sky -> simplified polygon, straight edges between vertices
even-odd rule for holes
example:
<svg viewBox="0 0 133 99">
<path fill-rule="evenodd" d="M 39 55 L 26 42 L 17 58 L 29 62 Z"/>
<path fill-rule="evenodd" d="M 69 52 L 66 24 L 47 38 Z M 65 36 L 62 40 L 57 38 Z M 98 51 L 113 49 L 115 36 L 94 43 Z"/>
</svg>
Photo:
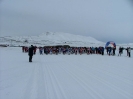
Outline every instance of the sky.
<svg viewBox="0 0 133 99">
<path fill-rule="evenodd" d="M 90 36 L 97 39 L 97 40 L 105 42 L 110 41 L 114 41 L 117 43 L 133 43 L 133 0 L 0 0 L 0 36 L 24 36 L 29 35 L 27 36 L 40 35 L 41 33 L 48 32 L 61 32 L 75 34 L 77 35 Z"/>
</svg>

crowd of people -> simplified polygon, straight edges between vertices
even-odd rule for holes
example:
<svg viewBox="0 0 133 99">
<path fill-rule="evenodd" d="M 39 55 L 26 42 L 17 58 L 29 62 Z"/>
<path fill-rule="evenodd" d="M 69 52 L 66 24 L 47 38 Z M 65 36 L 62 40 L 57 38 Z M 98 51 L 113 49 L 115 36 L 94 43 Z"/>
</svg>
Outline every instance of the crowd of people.
<svg viewBox="0 0 133 99">
<path fill-rule="evenodd" d="M 55 54 L 56 55 L 61 54 L 65 55 L 66 54 L 68 55 L 73 54 L 77 55 L 78 54 L 82 55 L 83 54 L 89 54 L 87 55 L 92 54 L 99 54 L 104 55 L 104 50 L 106 50 L 107 54 L 107 55 L 111 56 L 109 55 L 114 55 L 112 56 L 116 55 L 116 48 L 114 47 L 107 47 L 105 48 L 101 46 L 99 47 L 78 47 L 62 46 L 51 46 L 37 47 L 32 45 L 29 47 L 22 46 L 22 51 L 28 53 L 29 55 L 29 62 L 32 62 L 32 57 L 35 53 L 36 55 L 36 51 L 38 48 L 40 55 L 46 54 L 45 55 L 51 54 Z M 127 56 L 131 57 L 131 48 L 129 47 L 125 48 L 121 47 L 119 49 L 118 57 L 119 55 L 120 57 L 123 52 L 123 50 L 127 50 Z"/>
<path fill-rule="evenodd" d="M 43 54 L 49 55 L 47 54 L 57 54 L 55 55 L 61 54 L 65 54 L 63 55 L 67 54 L 69 55 L 72 54 L 77 54 L 75 55 L 80 54 L 81 55 L 82 54 L 86 54 L 84 53 L 89 54 L 99 54 L 104 55 L 104 47 L 77 47 L 63 46 L 51 46 L 37 47 L 32 45 L 34 48 L 33 53 L 35 54 L 37 49 L 40 51 L 38 52 L 42 55 Z M 22 49 L 23 52 L 28 52 L 28 47 L 23 46 Z"/>
</svg>

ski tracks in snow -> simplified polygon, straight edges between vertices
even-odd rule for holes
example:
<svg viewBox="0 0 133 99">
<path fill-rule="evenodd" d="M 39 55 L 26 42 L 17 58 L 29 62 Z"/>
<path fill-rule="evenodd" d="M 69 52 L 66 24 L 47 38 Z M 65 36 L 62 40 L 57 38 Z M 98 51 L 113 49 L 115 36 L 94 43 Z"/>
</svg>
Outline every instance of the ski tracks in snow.
<svg viewBox="0 0 133 99">
<path fill-rule="evenodd" d="M 47 69 L 48 70 L 48 74 L 49 74 L 50 80 L 49 82 L 52 84 L 50 85 L 52 89 L 51 91 L 53 90 L 53 95 L 51 94 L 51 98 L 50 99 L 53 99 L 54 98 L 54 99 L 68 99 L 68 97 L 66 95 L 59 81 L 57 78 L 56 75 L 52 69 L 51 66 L 47 66 L 48 69 Z M 49 69 L 49 70 L 48 70 Z"/>
<path fill-rule="evenodd" d="M 44 68 L 43 63 L 42 65 L 42 61 L 40 57 L 40 56 L 37 55 L 38 61 L 36 62 L 33 61 L 33 63 L 31 63 L 33 67 L 32 68 L 31 75 L 29 77 L 29 81 L 28 79 L 27 84 L 23 91 L 24 91 L 24 93 L 21 99 L 50 99 L 48 98 L 47 83 L 47 79 L 46 81 L 47 76 L 46 76 L 47 74 L 45 73 L 47 73 L 45 69 Z"/>
<path fill-rule="evenodd" d="M 3 67 L 0 69 L 2 76 L 1 75 L 0 85 L 1 99 L 133 99 L 133 86 L 132 69 L 133 71 L 132 65 L 132 61 L 129 59 L 126 60 L 125 64 L 123 64 L 119 62 L 125 59 L 123 58 L 116 59 L 117 62 L 111 63 L 113 62 L 108 61 L 108 59 L 115 59 L 107 56 L 85 55 L 46 55 L 40 55 L 38 54 L 33 57 L 33 61 L 32 63 L 26 62 L 24 61 L 29 58 L 23 53 L 18 52 L 16 58 L 7 57 L 3 55 L 4 60 L 6 59 L 10 60 L 8 65 L 6 61 L 2 61 Z M 7 52 L 14 56 L 15 51 L 13 53 L 9 52 Z M 17 57 L 23 57 L 20 61 Z M 126 66 L 127 63 L 130 63 L 129 66 Z M 123 66 L 118 66 L 121 65 Z"/>
<path fill-rule="evenodd" d="M 106 79 L 97 75 L 97 74 L 101 75 L 99 74 L 105 75 L 111 78 L 112 76 L 113 80 L 115 80 L 119 81 L 119 84 L 124 82 L 126 87 L 126 88 L 131 89 L 127 87 L 129 87 L 129 85 L 133 87 L 133 84 L 129 80 L 125 78 L 125 79 L 120 76 L 116 75 L 112 74 L 114 73 L 107 72 L 97 64 L 96 68 L 93 66 L 89 66 L 88 64 L 83 64 L 83 62 L 78 62 L 78 65 L 76 62 L 72 62 L 76 64 L 71 64 L 67 62 L 70 59 L 65 59 L 68 60 L 64 63 L 69 64 L 68 67 L 64 67 L 66 66 L 62 67 L 65 71 L 70 73 L 75 79 L 76 81 L 77 79 L 77 82 L 81 83 L 81 84 L 88 92 L 93 98 L 94 99 L 96 98 L 101 99 L 109 98 L 108 96 L 112 94 L 112 95 L 114 94 L 118 94 L 113 96 L 115 96 L 116 96 L 122 99 L 128 99 L 130 96 L 130 99 L 132 99 L 133 97 L 132 92 L 129 93 L 129 90 L 128 92 L 125 90 L 119 87 L 118 86 L 120 85 L 113 83 L 111 83 L 112 81 L 111 82 L 106 80 Z M 103 93 L 102 89 L 105 89 L 103 87 L 108 88 L 108 91 L 111 90 L 110 92 L 112 91 L 112 93 L 107 94 L 109 95 L 103 95 L 100 91 L 101 90 Z M 101 85 L 102 87 L 99 86 L 95 85 L 95 86 L 89 82 L 91 82 L 92 81 L 88 80 L 89 79 L 93 79 L 93 83 L 99 83 L 98 85 Z M 88 66 L 88 68 L 92 71 L 88 71 L 80 67 L 86 67 L 86 65 Z M 71 66 L 72 69 L 68 68 Z M 98 88 L 99 88 L 102 88 L 100 90 L 99 90 Z M 72 60 L 70 61 L 74 61 L 76 60 Z M 81 73 L 77 73 L 77 71 L 79 72 Z M 95 88 L 96 86 L 99 87 Z M 98 90 L 92 90 L 95 89 L 96 89 Z M 86 89 L 87 87 L 88 89 L 88 90 Z M 89 89 L 90 91 L 90 92 L 88 91 Z M 123 87 L 122 85 L 121 87 Z M 113 97 L 115 98 L 117 97 Z M 87 79 L 86 78 L 87 78 L 89 78 Z"/>
<path fill-rule="evenodd" d="M 133 98 L 133 96 L 127 91 L 119 87 L 122 87 L 118 85 L 118 83 L 122 83 L 126 85 L 124 86 L 129 89 L 128 87 L 130 87 L 127 85 L 133 86 L 133 85 L 130 80 L 125 78 L 121 77 L 121 75 L 116 75 L 115 72 L 106 71 L 106 68 L 101 67 L 97 65 L 99 64 L 94 64 L 95 66 L 91 63 L 92 66 L 90 66 L 89 62 L 84 62 L 88 60 L 81 61 L 83 62 L 78 62 L 78 58 L 74 59 L 73 58 L 69 58 L 69 56 L 64 56 L 64 58 L 59 57 L 59 58 L 52 61 L 49 60 L 52 59 L 56 58 L 56 56 L 41 56 L 37 55 L 38 59 L 38 62 L 33 63 L 32 73 L 31 74 L 27 83 L 23 99 L 64 99 L 89 99 L 87 98 L 96 99 L 106 99 L 106 98 L 110 99 L 110 95 L 114 96 L 114 99 L 119 98 L 124 99 Z M 108 79 L 109 78 L 113 78 L 111 79 L 114 80 L 118 81 L 117 84 L 106 80 L 106 75 Z M 73 88 L 74 88 L 78 89 L 74 92 Z M 108 68 L 115 69 L 114 67 L 110 67 Z M 102 93 L 105 92 L 106 94 Z M 104 66 L 106 66 L 105 63 Z M 61 73 L 62 75 L 59 74 Z"/>
<path fill-rule="evenodd" d="M 53 68 L 52 70 L 53 65 L 51 65 L 47 64 L 47 61 L 45 60 L 45 56 L 43 56 L 37 55 L 38 59 L 38 62 L 34 62 L 34 60 L 32 64 L 33 64 L 33 65 L 30 76 L 29 75 L 29 80 L 27 80 L 27 84 L 23 90 L 23 97 L 22 95 L 21 99 L 68 99 L 68 98 L 65 93 L 61 85 L 56 76 L 56 72 L 54 72 Z M 55 64 L 58 65 L 58 64 L 59 63 Z"/>
<path fill-rule="evenodd" d="M 82 72 L 80 71 L 82 70 L 78 69 L 77 65 L 79 65 L 79 64 L 71 64 L 66 61 L 65 63 L 66 63 L 68 67 L 62 66 L 59 67 L 61 68 L 73 78 L 74 81 L 75 79 L 75 83 L 78 83 L 80 85 L 77 87 L 81 87 L 88 93 L 88 97 L 86 97 L 86 99 L 89 98 L 94 99 L 98 99 L 96 98 L 100 99 L 104 99 L 103 98 L 100 94 L 96 92 L 97 91 L 93 89 L 92 86 L 89 85 L 89 79 L 85 79 L 87 78 L 80 75 L 85 72 L 80 73 Z M 77 99 L 81 99 L 81 98 L 85 96 L 81 96 L 80 98 L 78 96 Z M 78 76 L 77 71 L 80 72 Z M 76 65 L 75 67 L 76 67 L 75 69 L 74 66 L 72 65 Z"/>
</svg>

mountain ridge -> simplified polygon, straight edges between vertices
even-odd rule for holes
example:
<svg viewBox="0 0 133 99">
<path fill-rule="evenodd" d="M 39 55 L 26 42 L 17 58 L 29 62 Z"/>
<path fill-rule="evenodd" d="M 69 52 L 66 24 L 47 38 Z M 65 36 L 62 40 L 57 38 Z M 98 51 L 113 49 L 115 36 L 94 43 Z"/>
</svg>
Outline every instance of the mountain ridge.
<svg viewBox="0 0 133 99">
<path fill-rule="evenodd" d="M 84 36 L 78 35 L 68 33 L 56 32 L 46 32 L 44 33 L 43 33 L 37 36 L 10 36 L 0 37 L 0 41 L 5 43 L 12 44 L 27 45 L 33 44 L 36 45 L 60 45 L 58 44 L 63 45 L 79 46 L 85 46 L 95 44 L 101 45 L 99 44 L 104 44 L 104 42 L 99 41 L 92 37 L 86 36 L 88 37 Z"/>
</svg>

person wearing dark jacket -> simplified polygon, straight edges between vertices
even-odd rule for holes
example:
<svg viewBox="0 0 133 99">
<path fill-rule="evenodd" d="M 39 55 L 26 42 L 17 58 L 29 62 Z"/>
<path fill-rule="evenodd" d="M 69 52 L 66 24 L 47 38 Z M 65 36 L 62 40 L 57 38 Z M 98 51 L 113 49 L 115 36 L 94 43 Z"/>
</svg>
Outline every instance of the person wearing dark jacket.
<svg viewBox="0 0 133 99">
<path fill-rule="evenodd" d="M 131 57 L 131 48 L 130 47 L 126 50 L 128 50 L 128 56 Z"/>
<path fill-rule="evenodd" d="M 29 48 L 28 54 L 29 56 L 29 62 L 32 62 L 32 58 L 34 53 L 34 46 L 32 44 Z"/>
<path fill-rule="evenodd" d="M 114 57 L 115 53 L 116 48 L 114 46 L 113 48 L 113 55 Z"/>
<path fill-rule="evenodd" d="M 122 47 L 119 47 L 119 52 L 118 56 L 121 56 L 122 52 L 123 48 L 122 50 Z"/>
</svg>

